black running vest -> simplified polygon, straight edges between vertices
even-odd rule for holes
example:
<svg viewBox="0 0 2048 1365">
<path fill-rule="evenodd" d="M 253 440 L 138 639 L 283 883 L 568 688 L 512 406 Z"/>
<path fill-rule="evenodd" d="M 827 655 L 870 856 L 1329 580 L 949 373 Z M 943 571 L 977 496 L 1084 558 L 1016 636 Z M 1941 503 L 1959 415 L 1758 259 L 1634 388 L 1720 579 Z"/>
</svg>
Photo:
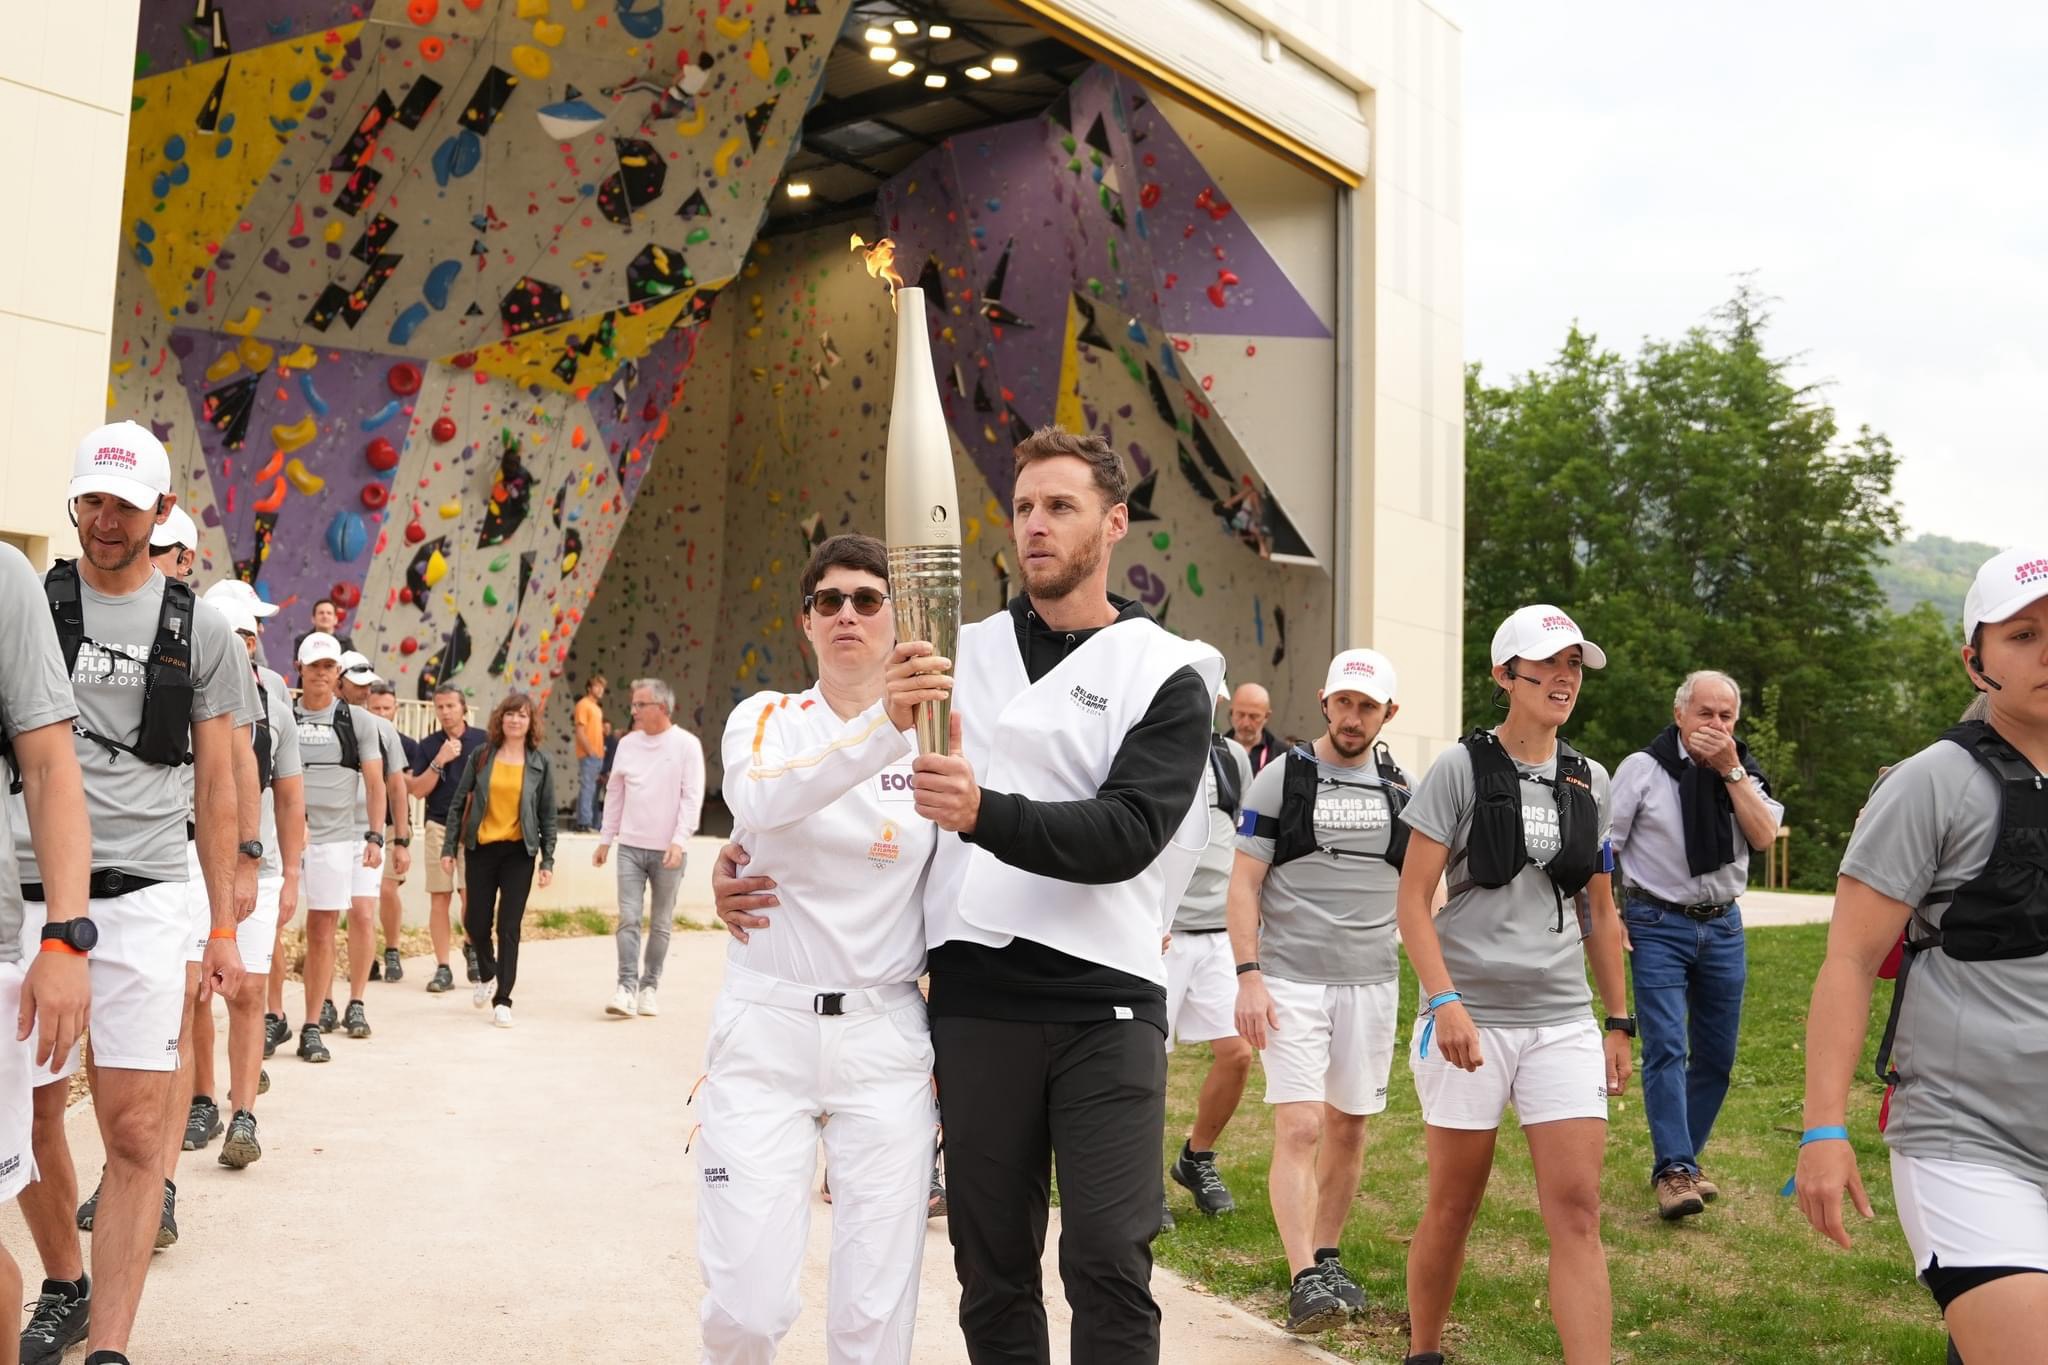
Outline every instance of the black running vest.
<svg viewBox="0 0 2048 1365">
<path fill-rule="evenodd" d="M 1314 821 L 1316 799 L 1321 786 L 1370 790 L 1372 785 L 1322 777 L 1312 750 L 1306 747 L 1294 747 L 1285 754 L 1280 810 L 1273 816 L 1259 815 L 1243 832 L 1275 842 L 1271 865 L 1276 867 L 1312 853 L 1323 852 L 1336 857 L 1380 857 L 1398 870 L 1403 864 L 1410 830 L 1399 818 L 1410 797 L 1410 783 L 1384 744 L 1376 744 L 1374 758 L 1379 785 L 1389 803 L 1392 819 L 1386 852 L 1377 856 L 1330 847 L 1317 838 Z"/>
<path fill-rule="evenodd" d="M 1453 897 L 1474 886 L 1493 890 L 1511 883 L 1531 862 L 1522 825 L 1522 775 L 1492 732 L 1480 730 L 1460 740 L 1472 763 L 1475 798 L 1470 832 L 1464 856 L 1468 876 L 1448 889 Z M 1559 736 L 1555 780 L 1536 779 L 1552 789 L 1559 820 L 1560 848 L 1544 869 L 1552 884 L 1557 901 L 1556 931 L 1562 933 L 1564 900 L 1577 895 L 1601 869 L 1600 822 L 1588 761 Z"/>
</svg>

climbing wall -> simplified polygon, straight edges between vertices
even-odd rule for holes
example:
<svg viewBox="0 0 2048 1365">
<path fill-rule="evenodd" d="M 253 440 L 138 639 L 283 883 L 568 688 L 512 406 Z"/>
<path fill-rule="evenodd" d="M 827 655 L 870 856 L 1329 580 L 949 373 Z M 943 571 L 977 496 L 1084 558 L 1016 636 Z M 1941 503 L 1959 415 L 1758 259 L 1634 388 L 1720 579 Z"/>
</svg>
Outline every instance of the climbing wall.
<svg viewBox="0 0 2048 1365">
<path fill-rule="evenodd" d="M 1140 599 L 1172 629 L 1222 648 L 1233 679 L 1265 682 L 1280 716 L 1311 720 L 1332 634 L 1330 579 L 1320 567 L 1269 558 L 1297 550 L 1285 517 L 1254 476 L 1244 440 L 1212 406 L 1195 365 L 1206 337 L 1329 336 L 1281 270 L 1203 176 L 1199 162 L 1135 88 L 1098 68 L 1043 117 L 955 138 L 882 188 L 879 229 L 893 236 L 903 277 L 924 286 L 941 395 L 952 428 L 964 522 L 967 615 L 994 612 L 1016 587 L 1007 519 L 1014 442 L 1044 422 L 1100 432 L 1123 453 L 1134 480 L 1132 532 L 1114 558 L 1111 590 Z M 842 229 L 760 243 L 703 333 L 688 413 L 665 440 L 569 664 L 572 676 L 662 676 L 678 689 L 680 714 L 714 745 L 733 703 L 759 688 L 800 689 L 815 676 L 796 624 L 796 581 L 814 540 L 845 529 L 879 533 L 895 325 L 886 288 L 869 277 Z M 1273 448 L 1286 432 L 1245 433 Z M 708 356 L 730 357 L 714 380 Z"/>
<path fill-rule="evenodd" d="M 172 450 L 179 494 L 202 525 L 203 575 L 239 574 L 283 609 L 269 635 L 277 664 L 321 595 L 343 603 L 355 642 L 410 695 L 449 679 L 487 700 L 510 685 L 547 693 L 563 664 L 659 442 L 670 434 L 718 294 L 741 268 L 848 5 L 841 0 L 248 0 L 168 0 L 143 7 L 131 129 L 110 411 L 149 422 Z"/>
</svg>

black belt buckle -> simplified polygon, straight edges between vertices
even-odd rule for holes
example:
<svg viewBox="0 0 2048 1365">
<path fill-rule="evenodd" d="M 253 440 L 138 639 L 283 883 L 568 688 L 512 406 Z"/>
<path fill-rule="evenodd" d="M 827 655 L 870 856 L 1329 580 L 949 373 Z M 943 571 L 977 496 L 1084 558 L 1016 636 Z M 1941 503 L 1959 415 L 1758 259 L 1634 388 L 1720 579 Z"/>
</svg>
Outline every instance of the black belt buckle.
<svg viewBox="0 0 2048 1365">
<path fill-rule="evenodd" d="M 821 992 L 814 996 L 814 1013 L 823 1016 L 839 1016 L 844 1014 L 843 1003 L 846 992 Z"/>
<path fill-rule="evenodd" d="M 100 884 L 92 889 L 97 893 L 103 889 L 105 894 L 99 898 L 109 899 L 119 897 L 123 892 L 128 880 L 124 873 L 118 869 L 105 869 L 94 879 Z"/>
<path fill-rule="evenodd" d="M 1728 906 L 1724 904 L 1701 904 L 1678 907 L 1680 913 L 1697 922 L 1707 922 L 1718 918 L 1726 913 Z"/>
</svg>

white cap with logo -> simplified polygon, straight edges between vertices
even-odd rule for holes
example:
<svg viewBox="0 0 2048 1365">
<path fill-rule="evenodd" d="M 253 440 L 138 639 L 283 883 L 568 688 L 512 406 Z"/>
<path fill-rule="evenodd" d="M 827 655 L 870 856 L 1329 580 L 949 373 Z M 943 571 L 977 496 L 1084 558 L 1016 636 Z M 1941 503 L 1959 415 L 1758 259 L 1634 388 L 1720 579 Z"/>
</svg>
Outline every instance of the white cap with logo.
<svg viewBox="0 0 2048 1365">
<path fill-rule="evenodd" d="M 1585 667 L 1603 669 L 1608 661 L 1603 649 L 1586 638 L 1572 618 L 1555 605 L 1533 604 L 1519 609 L 1504 620 L 1493 636 L 1490 659 L 1496 667 L 1519 657 L 1534 660 L 1548 659 L 1574 644 L 1582 647 Z"/>
<path fill-rule="evenodd" d="M 330 634 L 315 631 L 308 634 L 301 640 L 297 652 L 297 661 L 302 666 L 321 661 L 340 663 L 343 657 L 343 652 L 337 639 Z"/>
<path fill-rule="evenodd" d="M 231 579 L 217 581 L 207 589 L 204 595 L 205 599 L 218 605 L 221 600 L 238 602 L 246 608 L 249 613 L 260 621 L 275 615 L 281 608 L 262 599 L 254 586 L 239 579 Z"/>
<path fill-rule="evenodd" d="M 1963 612 L 1964 639 L 1971 643 L 1982 624 L 2004 622 L 2033 602 L 2048 596 L 2048 545 L 2037 544 L 2008 549 L 1986 561 L 1979 569 L 1966 595 Z"/>
<path fill-rule="evenodd" d="M 343 677 L 353 684 L 369 686 L 382 680 L 374 671 L 367 657 L 358 651 L 350 650 L 342 654 L 339 661 Z"/>
<path fill-rule="evenodd" d="M 152 529 L 150 543 L 152 551 L 160 551 L 179 545 L 196 552 L 198 546 L 198 530 L 193 520 L 183 507 L 174 505 L 163 520 Z"/>
<path fill-rule="evenodd" d="M 1396 693 L 1397 681 L 1394 666 L 1386 656 L 1370 648 L 1354 648 L 1340 653 L 1331 661 L 1322 692 L 1325 698 L 1335 693 L 1346 691 L 1359 693 L 1383 704 L 1391 701 Z"/>
<path fill-rule="evenodd" d="M 73 473 L 67 492 L 67 501 L 88 493 L 109 494 L 139 508 L 153 508 L 158 500 L 171 492 L 170 461 L 164 446 L 149 430 L 132 421 L 125 420 L 97 428 L 83 437 L 75 451 Z"/>
</svg>

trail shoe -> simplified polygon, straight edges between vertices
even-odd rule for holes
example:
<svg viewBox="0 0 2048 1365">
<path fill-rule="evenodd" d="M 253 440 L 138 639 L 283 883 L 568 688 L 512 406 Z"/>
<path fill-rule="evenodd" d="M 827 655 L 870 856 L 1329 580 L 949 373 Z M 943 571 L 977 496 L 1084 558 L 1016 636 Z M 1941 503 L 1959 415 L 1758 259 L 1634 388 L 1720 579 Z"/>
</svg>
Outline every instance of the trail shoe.
<svg viewBox="0 0 2048 1365">
<path fill-rule="evenodd" d="M 659 1013 L 656 987 L 646 986 L 639 991 L 637 1002 L 637 1013 L 643 1017 L 657 1017 Z"/>
<path fill-rule="evenodd" d="M 1700 1214 L 1704 1209 L 1704 1202 L 1694 1178 L 1690 1172 L 1681 1167 L 1675 1167 L 1658 1176 L 1655 1185 L 1660 1217 L 1669 1221 Z"/>
<path fill-rule="evenodd" d="M 387 948 L 383 957 L 383 979 L 389 983 L 396 983 L 402 980 L 404 975 L 400 954 L 396 948 Z"/>
<path fill-rule="evenodd" d="M 324 1001 L 318 1019 L 319 1027 L 323 1033 L 335 1031 L 338 1026 L 338 1018 L 334 1002 L 331 998 Z"/>
<path fill-rule="evenodd" d="M 426 987 L 427 993 L 444 993 L 452 989 L 454 984 L 451 970 L 448 964 L 438 964 Z"/>
<path fill-rule="evenodd" d="M 632 988 L 627 986 L 620 986 L 605 1009 L 608 1016 L 631 1018 L 637 1014 L 637 999 Z"/>
<path fill-rule="evenodd" d="M 277 1047 L 289 1041 L 291 1037 L 291 1029 L 285 1016 L 281 1014 L 265 1013 L 265 1039 L 263 1055 L 266 1059 L 273 1055 Z"/>
<path fill-rule="evenodd" d="M 1703 1201 L 1708 1204 L 1716 1201 L 1720 1193 L 1717 1186 L 1710 1181 L 1702 1172 L 1694 1176 L 1694 1183 Z"/>
<path fill-rule="evenodd" d="M 353 1039 L 361 1039 L 370 1037 L 372 1031 L 367 1019 L 364 1003 L 359 1000 L 352 1000 L 347 1007 L 344 1019 L 344 1027 L 347 1036 Z"/>
<path fill-rule="evenodd" d="M 266 1068 L 259 1068 L 259 1074 L 258 1095 L 266 1094 L 270 1088 L 270 1079 Z"/>
<path fill-rule="evenodd" d="M 1444 1358 L 1440 1352 L 1424 1352 L 1405 1356 L 1403 1365 L 1445 1365 Z"/>
<path fill-rule="evenodd" d="M 105 1172 L 103 1168 L 100 1182 L 92 1193 L 79 1207 L 76 1214 L 76 1224 L 80 1231 L 90 1233 L 93 1229 L 97 1208 L 103 1188 Z"/>
<path fill-rule="evenodd" d="M 209 1096 L 193 1096 L 188 1113 L 188 1121 L 182 1145 L 184 1151 L 204 1150 L 214 1138 L 223 1132 L 218 1106 Z"/>
<path fill-rule="evenodd" d="M 472 983 L 478 983 L 481 979 L 477 956 L 473 945 L 465 941 L 462 948 L 466 966 L 467 980 Z"/>
<path fill-rule="evenodd" d="M 176 1244 L 179 1238 L 175 1215 L 176 1186 L 167 1179 L 164 1183 L 164 1190 L 160 1222 L 154 1244 L 156 1249 L 166 1249 Z"/>
<path fill-rule="evenodd" d="M 1169 1202 L 1163 1196 L 1162 1203 L 1162 1218 L 1160 1228 L 1161 1233 L 1170 1232 L 1176 1230 L 1177 1224 Z"/>
<path fill-rule="evenodd" d="M 368 979 L 372 981 L 380 981 L 384 979 L 382 958 L 373 957 Z"/>
<path fill-rule="evenodd" d="M 297 1054 L 303 1060 L 308 1062 L 323 1063 L 331 1061 L 331 1054 L 324 1044 L 320 1028 L 315 1024 L 306 1024 L 302 1029 Z"/>
<path fill-rule="evenodd" d="M 90 1323 L 91 1303 L 88 1289 L 86 1297 L 78 1297 L 74 1283 L 46 1279 L 40 1296 L 30 1308 L 28 1321 L 21 1335 L 20 1358 L 24 1365 L 55 1365 L 69 1347 L 84 1340 Z"/>
<path fill-rule="evenodd" d="M 1216 1169 L 1213 1151 L 1196 1153 L 1185 1143 L 1170 1169 L 1170 1176 L 1193 1194 L 1197 1209 L 1205 1215 L 1213 1216 L 1234 1211 L 1234 1200 Z"/>
<path fill-rule="evenodd" d="M 243 1169 L 260 1159 L 262 1152 L 257 1136 L 257 1124 L 255 1116 L 247 1110 L 237 1110 L 228 1127 L 222 1150 L 218 1157 L 219 1164 L 235 1169 Z"/>
<path fill-rule="evenodd" d="M 1297 1334 L 1311 1334 L 1335 1327 L 1344 1322 L 1348 1315 L 1345 1305 L 1332 1290 L 1320 1266 L 1310 1266 L 1294 1277 L 1289 1297 L 1287 1331 Z"/>
<path fill-rule="evenodd" d="M 1326 1284 L 1352 1315 L 1363 1313 L 1367 1306 L 1367 1296 L 1363 1290 L 1344 1268 L 1335 1249 L 1325 1248 L 1317 1251 L 1317 1267 L 1322 1271 Z"/>
</svg>

